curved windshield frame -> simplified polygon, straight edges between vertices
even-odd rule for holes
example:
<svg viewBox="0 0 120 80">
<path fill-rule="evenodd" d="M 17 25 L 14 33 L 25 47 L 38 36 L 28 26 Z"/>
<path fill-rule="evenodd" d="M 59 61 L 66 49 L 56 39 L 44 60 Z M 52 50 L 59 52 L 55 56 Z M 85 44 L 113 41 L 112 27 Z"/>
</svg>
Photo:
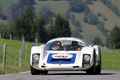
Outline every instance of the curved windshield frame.
<svg viewBox="0 0 120 80">
<path fill-rule="evenodd" d="M 80 50 L 70 49 L 72 46 L 72 41 L 74 40 L 58 40 L 62 43 L 61 44 L 62 49 L 58 50 L 56 50 L 54 45 L 54 41 L 52 41 L 46 44 L 45 49 L 45 50 L 58 51 L 80 51 L 85 45 L 86 47 L 86 44 L 82 42 L 77 41 L 78 43 L 78 48 L 80 48 Z"/>
</svg>

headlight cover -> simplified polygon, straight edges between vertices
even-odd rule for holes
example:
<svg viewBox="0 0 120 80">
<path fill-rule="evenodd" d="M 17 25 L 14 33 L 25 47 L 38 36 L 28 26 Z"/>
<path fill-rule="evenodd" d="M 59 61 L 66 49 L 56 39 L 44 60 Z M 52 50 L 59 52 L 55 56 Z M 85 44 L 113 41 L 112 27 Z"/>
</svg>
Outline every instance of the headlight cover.
<svg viewBox="0 0 120 80">
<path fill-rule="evenodd" d="M 36 53 L 32 55 L 32 66 L 38 68 L 39 67 L 39 63 L 40 55 L 39 53 Z"/>
<path fill-rule="evenodd" d="M 92 57 L 88 54 L 84 54 L 84 61 L 88 62 L 89 60 L 90 62 L 90 57 Z"/>
<path fill-rule="evenodd" d="M 37 54 L 34 54 L 33 57 L 34 62 L 35 61 L 39 61 L 39 57 L 41 57 Z"/>
</svg>

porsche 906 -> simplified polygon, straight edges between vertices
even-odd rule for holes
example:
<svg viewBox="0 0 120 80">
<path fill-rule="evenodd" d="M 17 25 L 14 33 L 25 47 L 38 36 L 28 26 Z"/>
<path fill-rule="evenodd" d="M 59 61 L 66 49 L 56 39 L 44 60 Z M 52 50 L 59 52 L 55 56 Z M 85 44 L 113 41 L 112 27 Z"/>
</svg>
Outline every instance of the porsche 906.
<svg viewBox="0 0 120 80">
<path fill-rule="evenodd" d="M 47 74 L 49 70 L 50 71 L 86 71 L 87 74 L 100 74 L 101 72 L 101 51 L 99 46 L 97 45 L 89 45 L 83 40 L 78 38 L 70 37 L 60 37 L 62 38 L 57 38 L 50 40 L 44 45 L 37 46 L 33 46 L 31 49 L 30 66 L 31 73 L 32 75 Z"/>
</svg>

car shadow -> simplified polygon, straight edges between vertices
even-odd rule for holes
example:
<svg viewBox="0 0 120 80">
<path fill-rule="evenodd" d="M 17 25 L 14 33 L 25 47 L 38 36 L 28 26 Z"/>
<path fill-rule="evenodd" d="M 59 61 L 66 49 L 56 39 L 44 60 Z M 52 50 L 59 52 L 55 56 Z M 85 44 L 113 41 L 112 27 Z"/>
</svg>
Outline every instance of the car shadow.
<svg viewBox="0 0 120 80">
<path fill-rule="evenodd" d="M 98 75 L 113 75 L 118 73 L 102 73 L 100 74 L 95 74 Z"/>
<path fill-rule="evenodd" d="M 91 74 L 81 73 L 49 73 L 46 75 L 91 75 Z M 118 73 L 102 73 L 100 74 L 92 74 L 93 75 L 113 75 Z"/>
</svg>

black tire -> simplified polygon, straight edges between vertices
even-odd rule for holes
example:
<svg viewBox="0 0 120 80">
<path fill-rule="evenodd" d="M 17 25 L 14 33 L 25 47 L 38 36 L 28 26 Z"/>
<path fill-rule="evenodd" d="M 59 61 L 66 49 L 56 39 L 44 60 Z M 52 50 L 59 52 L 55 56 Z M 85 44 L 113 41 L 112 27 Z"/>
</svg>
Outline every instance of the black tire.
<svg viewBox="0 0 120 80">
<path fill-rule="evenodd" d="M 96 57 L 94 52 L 94 62 L 92 67 L 86 71 L 86 73 L 92 75 L 90 74 L 95 74 L 96 72 Z"/>
<path fill-rule="evenodd" d="M 40 71 L 40 74 L 45 75 L 49 72 L 47 71 Z"/>
<path fill-rule="evenodd" d="M 96 68 L 96 74 L 100 74 L 101 72 L 101 51 L 100 53 L 100 59 L 99 64 Z"/>
<path fill-rule="evenodd" d="M 101 72 L 101 64 L 99 64 L 96 68 L 96 74 L 100 74 Z"/>
<path fill-rule="evenodd" d="M 31 74 L 34 75 L 39 75 L 39 70 L 37 70 L 31 66 L 30 65 Z"/>
</svg>

